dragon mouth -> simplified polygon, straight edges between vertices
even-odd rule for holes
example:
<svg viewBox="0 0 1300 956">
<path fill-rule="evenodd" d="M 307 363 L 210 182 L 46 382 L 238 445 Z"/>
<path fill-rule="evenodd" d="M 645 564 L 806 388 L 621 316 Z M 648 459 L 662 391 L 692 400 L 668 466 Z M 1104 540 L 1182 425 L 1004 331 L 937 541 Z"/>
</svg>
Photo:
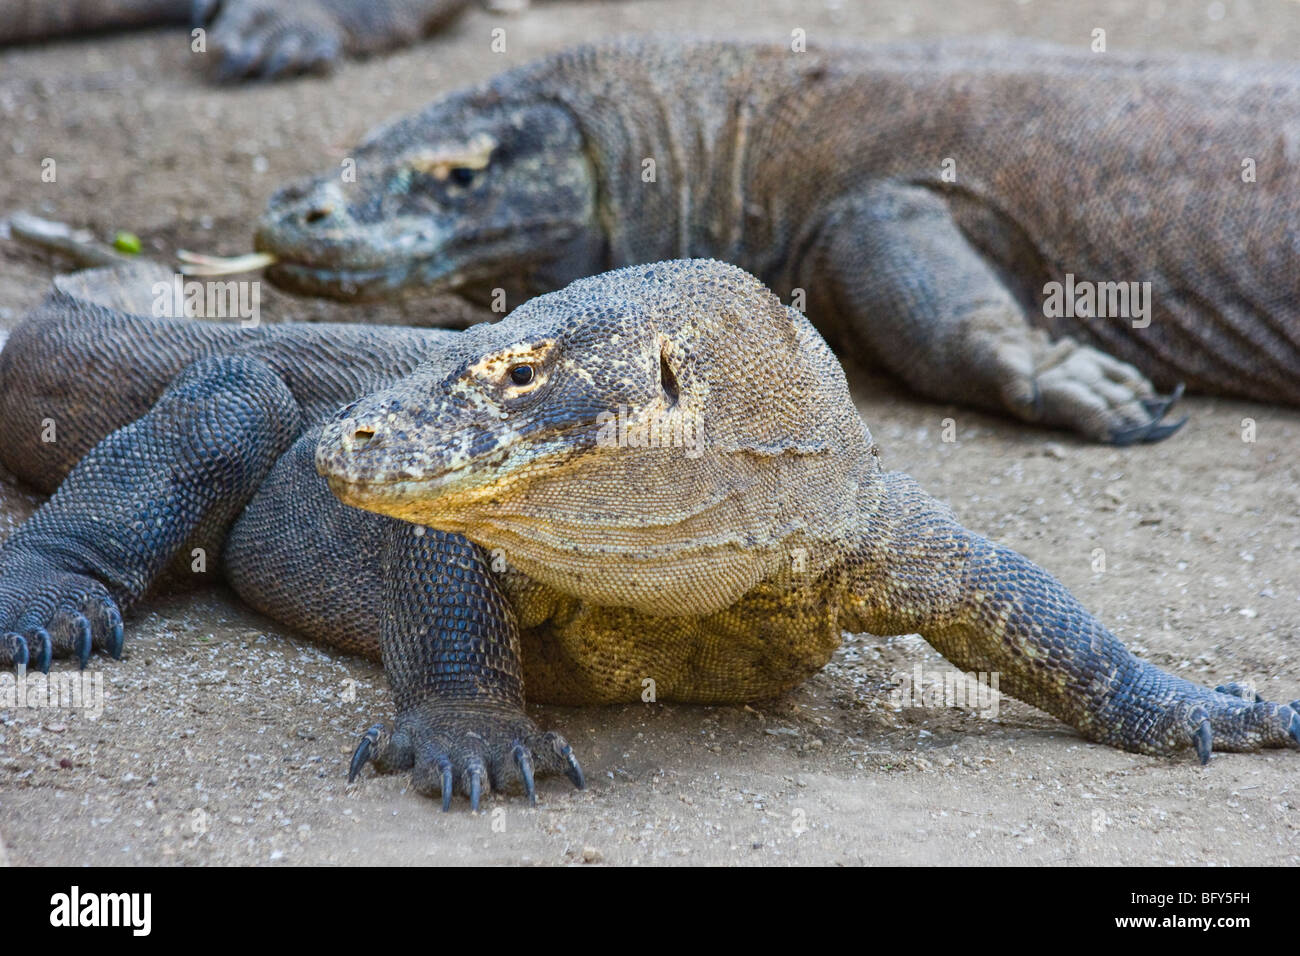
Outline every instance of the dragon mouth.
<svg viewBox="0 0 1300 956">
<path fill-rule="evenodd" d="M 434 475 L 425 476 L 359 480 L 348 475 L 326 470 L 322 472 L 331 491 L 340 501 L 349 506 L 419 524 L 424 524 L 448 530 L 459 530 L 467 524 L 467 508 L 472 510 L 473 503 L 493 494 L 493 490 L 502 487 L 501 476 L 486 476 L 480 473 L 481 463 L 472 463 Z"/>
<path fill-rule="evenodd" d="M 356 420 L 345 418 L 327 425 L 320 436 L 315 453 L 316 469 L 339 499 L 352 506 L 414 521 L 413 514 L 440 509 L 448 497 L 473 492 L 483 485 L 492 483 L 500 477 L 495 472 L 508 456 L 509 449 L 501 448 L 469 458 L 462 455 L 440 462 L 429 461 L 416 466 L 409 462 L 410 456 L 399 449 L 389 449 L 399 464 L 391 468 L 371 460 L 375 450 L 384 451 L 384 438 L 367 429 L 358 429 Z M 354 435 L 364 435 L 359 447 Z"/>
<path fill-rule="evenodd" d="M 265 244 L 259 242 L 257 252 L 230 257 L 216 256 L 182 250 L 177 253 L 181 273 L 193 276 L 220 276 L 247 273 L 265 269 L 266 278 L 277 286 L 288 291 L 344 299 L 387 298 L 402 288 L 417 286 L 438 291 L 437 286 L 451 284 L 438 281 L 449 269 L 437 269 L 433 259 L 409 259 L 369 266 L 332 267 L 299 260 L 266 250 Z M 412 282 L 413 271 L 419 273 Z"/>
<path fill-rule="evenodd" d="M 445 480 L 422 478 L 359 481 L 343 475 L 331 474 L 324 475 L 331 491 L 346 504 L 368 510 L 384 511 L 384 506 L 408 506 L 436 499 L 442 486 L 450 483 Z"/>
<path fill-rule="evenodd" d="M 267 269 L 266 278 L 277 286 L 298 293 L 341 299 L 383 298 L 417 283 L 411 281 L 412 264 L 405 262 L 373 267 L 343 268 L 326 267 L 280 258 Z M 431 283 L 420 281 L 425 287 Z"/>
<path fill-rule="evenodd" d="M 265 232 L 255 238 L 254 248 L 275 258 L 265 274 L 270 282 L 291 292 L 341 299 L 374 299 L 390 297 L 402 291 L 444 292 L 482 281 L 496 281 L 517 270 L 526 271 L 556 243 L 569 237 L 569 230 L 549 221 L 517 224 L 508 229 L 479 229 L 465 236 L 447 235 L 436 245 L 425 242 L 393 241 L 391 255 L 385 256 L 379 249 L 350 263 L 330 264 L 295 256 L 292 247 L 285 249 Z"/>
<path fill-rule="evenodd" d="M 345 421 L 325 427 L 315 451 L 316 472 L 325 479 L 332 493 L 347 505 L 401 519 L 454 530 L 483 503 L 517 491 L 530 469 L 523 466 L 545 461 L 553 473 L 566 469 L 579 453 L 566 440 L 571 434 L 585 430 L 581 424 L 558 430 L 545 442 L 508 443 L 472 457 L 457 456 L 439 465 L 385 471 L 366 461 L 364 449 L 359 456 L 346 434 L 355 433 L 354 422 Z"/>
</svg>

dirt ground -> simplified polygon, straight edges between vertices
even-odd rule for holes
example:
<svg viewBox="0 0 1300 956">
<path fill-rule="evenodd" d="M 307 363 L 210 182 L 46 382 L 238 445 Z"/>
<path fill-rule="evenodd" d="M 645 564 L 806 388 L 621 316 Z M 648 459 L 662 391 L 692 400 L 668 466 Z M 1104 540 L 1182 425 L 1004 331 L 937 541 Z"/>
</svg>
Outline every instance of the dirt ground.
<svg viewBox="0 0 1300 956">
<path fill-rule="evenodd" d="M 851 638 L 825 671 L 789 697 L 748 707 L 635 706 L 534 712 L 573 743 L 589 776 L 585 793 L 548 779 L 532 812 L 519 797 L 493 798 L 483 814 L 441 813 L 397 776 L 345 784 L 346 761 L 359 730 L 392 712 L 379 668 L 317 647 L 241 606 L 228 591 L 152 599 L 129 619 L 126 659 L 93 661 L 107 694 L 102 716 L 18 709 L 0 713 L 0 858 L 16 864 L 585 863 L 1300 864 L 1300 754 L 1216 755 L 1210 766 L 1131 755 L 1085 742 L 1064 725 L 1009 699 L 992 719 L 965 708 L 903 707 L 890 695 L 920 663 L 931 677 L 945 666 L 920 638 Z M 801 26 L 810 39 L 1014 34 L 1081 46 L 1102 26 L 1111 48 L 1181 49 L 1280 58 L 1300 52 L 1300 4 L 1287 0 L 911 3 L 644 0 L 604 3 L 542 2 L 516 17 L 474 11 L 446 34 L 400 54 L 348 66 L 330 78 L 237 89 L 212 88 L 197 73 L 184 32 L 160 30 L 0 53 L 0 217 L 19 208 L 111 233 L 131 229 L 160 257 L 183 247 L 228 254 L 247 251 L 254 218 L 279 182 L 333 164 L 376 121 L 418 107 L 439 93 L 572 42 L 607 33 L 658 30 L 782 39 Z M 1136 651 L 1165 668 L 1205 683 L 1249 678 L 1272 700 L 1300 697 L 1300 412 L 1237 402 L 1187 399 L 1188 426 L 1159 446 L 1116 451 L 904 396 L 892 384 L 853 374 L 854 391 L 890 466 L 912 473 L 966 522 L 1049 568 Z M 57 264 L 0 240 L 0 328 L 10 328 L 43 296 Z M 346 308 L 264 290 L 263 315 L 349 318 Z M 0 537 L 32 511 L 39 499 L 12 483 L 0 483 Z M 423 300 L 366 311 L 368 319 L 416 321 L 432 304 Z M 490 30 L 506 27 L 508 53 L 489 53 Z M 58 183 L 41 183 L 40 161 L 57 158 Z M 953 418 L 957 441 L 943 442 L 943 419 Z M 1255 442 L 1241 440 L 1245 418 L 1255 420 Z"/>
</svg>

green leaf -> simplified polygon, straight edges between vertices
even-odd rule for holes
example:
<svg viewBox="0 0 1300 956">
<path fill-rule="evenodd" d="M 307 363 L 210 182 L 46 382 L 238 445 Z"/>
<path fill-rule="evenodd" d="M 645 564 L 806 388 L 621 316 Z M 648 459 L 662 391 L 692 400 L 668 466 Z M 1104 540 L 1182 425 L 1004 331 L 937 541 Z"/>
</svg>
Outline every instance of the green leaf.
<svg viewBox="0 0 1300 956">
<path fill-rule="evenodd" d="M 136 255 L 140 253 L 142 247 L 140 238 L 133 233 L 125 231 L 118 231 L 115 236 L 112 243 L 115 248 L 120 251 L 132 255 Z"/>
</svg>

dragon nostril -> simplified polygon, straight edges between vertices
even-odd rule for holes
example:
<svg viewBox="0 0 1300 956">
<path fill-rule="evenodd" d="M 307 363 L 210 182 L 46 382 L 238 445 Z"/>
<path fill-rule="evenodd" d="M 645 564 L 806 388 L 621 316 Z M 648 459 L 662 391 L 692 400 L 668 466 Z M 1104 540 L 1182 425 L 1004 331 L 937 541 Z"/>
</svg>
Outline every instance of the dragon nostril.
<svg viewBox="0 0 1300 956">
<path fill-rule="evenodd" d="M 282 187 L 273 194 L 271 202 L 275 205 L 295 202 L 307 195 L 309 188 L 307 184 L 300 182 L 295 182 Z"/>
<path fill-rule="evenodd" d="M 374 437 L 375 433 L 373 429 L 361 427 L 354 431 L 352 444 L 355 449 L 359 450 L 364 448 Z"/>
<path fill-rule="evenodd" d="M 332 215 L 333 211 L 332 207 L 327 206 L 313 208 L 306 213 L 304 217 L 305 222 L 309 224 L 314 224 Z"/>
</svg>

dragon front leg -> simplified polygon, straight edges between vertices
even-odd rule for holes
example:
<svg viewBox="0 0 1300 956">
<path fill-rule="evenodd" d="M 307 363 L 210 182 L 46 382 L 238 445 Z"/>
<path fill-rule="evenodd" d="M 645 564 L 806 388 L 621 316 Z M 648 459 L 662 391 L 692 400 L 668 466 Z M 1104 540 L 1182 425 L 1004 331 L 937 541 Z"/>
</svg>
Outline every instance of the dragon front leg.
<svg viewBox="0 0 1300 956">
<path fill-rule="evenodd" d="M 1260 700 L 1236 684 L 1211 690 L 1172 675 L 1135 656 L 1076 600 L 1059 581 L 1021 555 L 962 527 L 946 507 L 931 499 L 905 474 L 887 474 L 870 504 L 862 542 L 852 557 L 843 620 L 845 627 L 885 635 L 917 632 L 960 669 L 998 673 L 1000 689 L 1069 723 L 1089 739 L 1135 752 L 1167 756 L 1194 747 L 1202 763 L 1208 762 L 1212 750 L 1251 751 L 1272 747 L 1300 748 L 1300 700 L 1286 706 Z"/>
<path fill-rule="evenodd" d="M 119 656 L 123 646 L 123 615 L 189 543 L 220 549 L 227 529 L 300 428 L 300 410 L 289 389 L 267 364 L 243 356 L 200 359 L 180 374 L 146 415 L 102 438 L 66 477 L 52 497 L 0 546 L 0 666 L 49 668 L 52 657 L 75 657 L 83 668 L 94 647 Z"/>
<path fill-rule="evenodd" d="M 919 393 L 935 399 L 1001 411 L 1028 422 L 1070 430 L 1093 440 L 1121 445 L 1162 440 L 1183 424 L 1164 420 L 1183 390 L 1161 396 L 1141 370 L 1068 336 L 1052 340 L 1044 330 L 1031 326 L 1029 314 L 992 263 L 960 229 L 945 198 L 923 187 L 884 182 L 844 199 L 831 209 L 805 259 L 797 283 L 810 291 L 809 314 L 839 354 L 852 355 L 862 350 Z M 1009 242 L 1002 224 L 987 225 L 987 246 Z"/>
<path fill-rule="evenodd" d="M 353 756 L 349 777 L 353 780 L 368 760 L 382 772 L 411 770 L 414 787 L 427 796 L 439 795 L 446 811 L 457 788 L 470 799 L 471 809 L 477 811 L 482 794 L 520 782 L 530 803 L 535 803 L 535 773 L 562 772 L 581 790 L 585 779 L 570 746 L 558 733 L 542 731 L 524 712 L 523 680 L 516 618 L 482 551 L 460 535 L 391 520 L 384 545 L 381 653 L 398 712 L 393 726 L 374 725 L 362 737 Z"/>
</svg>

